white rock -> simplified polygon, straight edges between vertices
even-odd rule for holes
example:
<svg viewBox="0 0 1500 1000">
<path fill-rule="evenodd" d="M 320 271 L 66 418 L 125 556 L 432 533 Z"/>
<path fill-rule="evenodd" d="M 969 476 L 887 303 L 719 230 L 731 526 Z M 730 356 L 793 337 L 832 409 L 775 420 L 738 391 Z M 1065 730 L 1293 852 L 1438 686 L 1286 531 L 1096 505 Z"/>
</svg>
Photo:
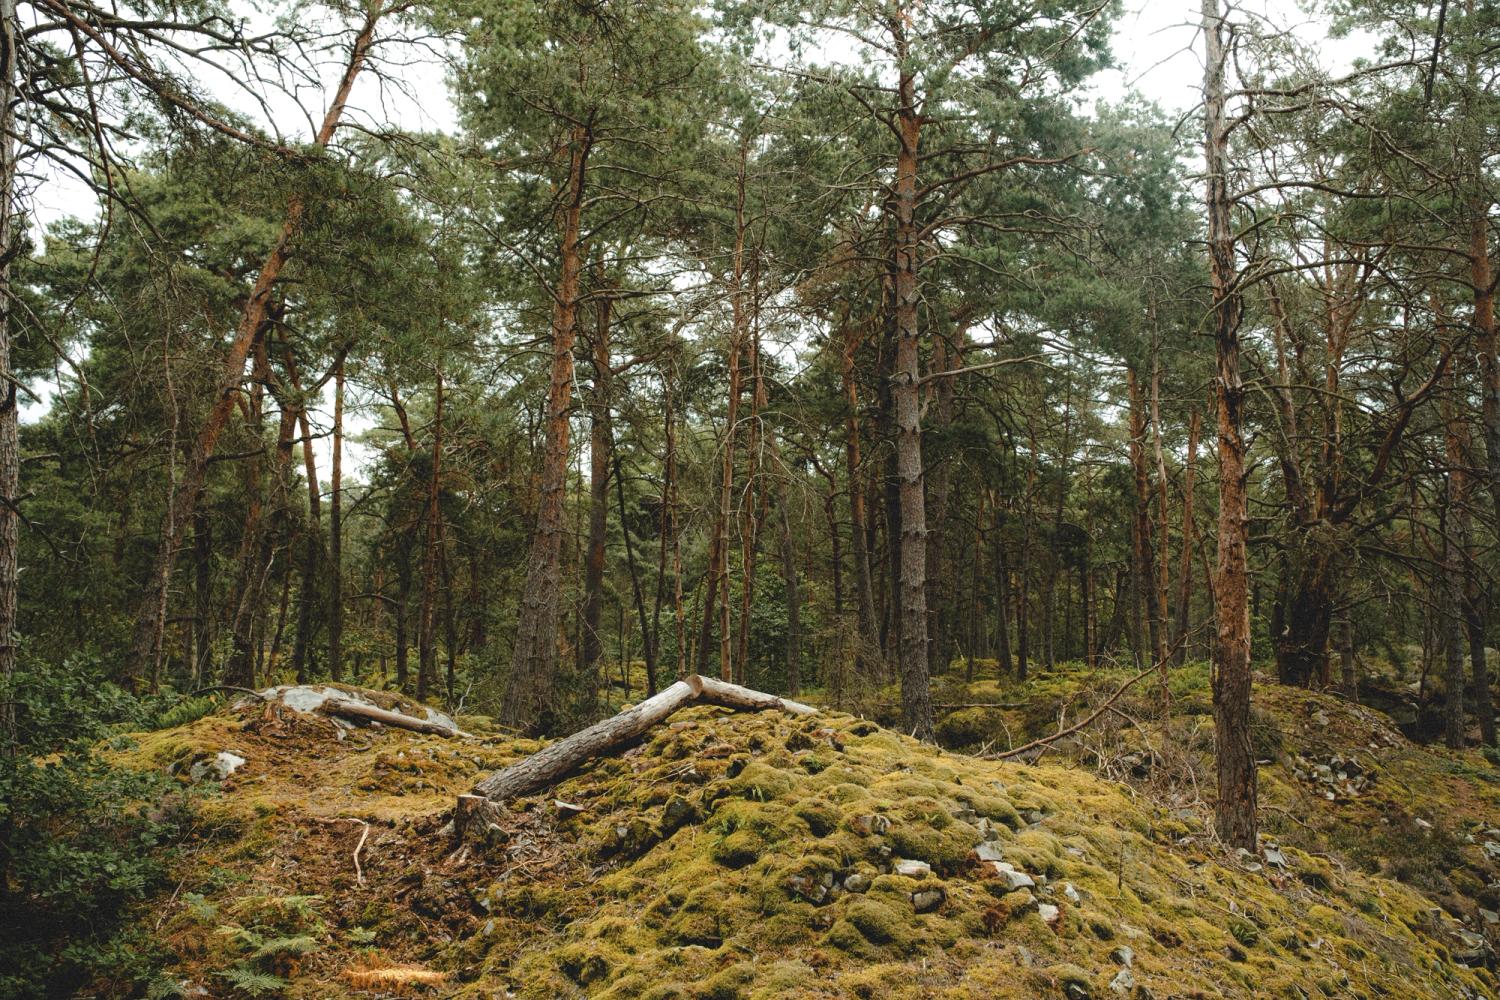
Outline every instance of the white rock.
<svg viewBox="0 0 1500 1000">
<path fill-rule="evenodd" d="M 1055 925 L 1061 917 L 1060 909 L 1056 905 L 1048 903 L 1038 903 L 1038 913 L 1045 922 L 1050 925 Z"/>
<path fill-rule="evenodd" d="M 896 859 L 893 863 L 893 870 L 897 874 L 909 877 L 921 877 L 931 873 L 931 868 L 929 864 L 923 861 L 906 859 Z"/>
<path fill-rule="evenodd" d="M 1063 891 L 1066 898 L 1071 902 L 1075 904 L 1081 903 L 1081 897 L 1071 882 L 1065 882 L 1063 886 Z"/>
<path fill-rule="evenodd" d="M 1133 974 L 1129 968 L 1120 970 L 1109 984 L 1110 990 L 1121 995 L 1126 995 L 1136 986 Z"/>
</svg>

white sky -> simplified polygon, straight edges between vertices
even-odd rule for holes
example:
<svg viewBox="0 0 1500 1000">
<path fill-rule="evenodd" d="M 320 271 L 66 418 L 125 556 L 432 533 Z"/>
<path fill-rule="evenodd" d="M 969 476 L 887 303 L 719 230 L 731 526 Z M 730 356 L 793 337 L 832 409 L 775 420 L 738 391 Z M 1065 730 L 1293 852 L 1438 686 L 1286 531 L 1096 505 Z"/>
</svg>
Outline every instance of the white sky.
<svg viewBox="0 0 1500 1000">
<path fill-rule="evenodd" d="M 1148 0 L 1128 0 L 1113 32 L 1113 50 L 1117 68 L 1100 73 L 1085 92 L 1086 96 L 1115 103 L 1133 89 L 1172 113 L 1186 114 L 1198 104 L 1202 73 L 1197 26 L 1198 0 L 1165 3 Z M 366 125 L 379 126 L 386 123 L 413 130 L 453 130 L 457 120 L 444 81 L 444 67 L 438 57 L 431 55 L 402 66 L 398 87 L 380 87 L 369 74 L 360 81 L 350 102 L 351 114 Z M 1236 20 L 1259 20 L 1267 30 L 1290 31 L 1316 46 L 1328 69 L 1340 72 L 1369 51 L 1368 38 L 1327 40 L 1324 19 L 1305 10 L 1296 0 L 1241 0 L 1232 15 Z M 34 221 L 40 225 L 70 214 L 92 214 L 95 207 L 80 186 L 53 177 L 33 192 Z M 345 440 L 345 473 L 355 477 L 372 455 L 350 440 Z M 331 385 L 321 406 L 311 411 L 315 435 L 328 429 L 331 421 Z M 314 443 L 320 477 L 328 475 L 332 441 L 325 436 Z M 34 402 L 22 408 L 22 421 L 39 419 L 46 407 Z M 369 426 L 369 420 L 346 412 L 350 436 Z M 271 100 L 279 115 L 291 107 L 295 115 L 282 120 L 306 120 L 285 98 Z M 329 67 L 329 91 L 339 67 Z M 50 396 L 47 386 L 36 386 L 39 395 Z"/>
</svg>

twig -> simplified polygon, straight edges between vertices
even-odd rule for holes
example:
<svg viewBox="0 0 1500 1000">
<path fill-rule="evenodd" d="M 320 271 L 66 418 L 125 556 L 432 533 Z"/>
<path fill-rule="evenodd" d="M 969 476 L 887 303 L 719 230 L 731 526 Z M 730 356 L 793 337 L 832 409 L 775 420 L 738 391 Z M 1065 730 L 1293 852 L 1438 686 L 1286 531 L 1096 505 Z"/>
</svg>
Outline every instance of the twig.
<svg viewBox="0 0 1500 1000">
<path fill-rule="evenodd" d="M 369 835 L 370 827 L 369 822 L 353 817 L 335 817 L 331 818 L 313 817 L 316 822 L 325 823 L 350 822 L 359 824 L 364 828 L 352 855 L 358 885 L 365 885 L 360 859 L 360 855 Z"/>
<path fill-rule="evenodd" d="M 1036 739 L 1019 747 L 997 754 L 991 755 L 988 759 L 998 760 L 1011 758 L 1041 747 L 1045 747 L 1059 740 L 1072 735 L 1086 728 L 1103 715 L 1107 713 L 1125 692 L 1137 683 L 1159 669 L 1159 665 L 1153 663 L 1125 682 L 1100 706 L 1090 714 L 1075 724 L 1050 735 Z"/>
</svg>

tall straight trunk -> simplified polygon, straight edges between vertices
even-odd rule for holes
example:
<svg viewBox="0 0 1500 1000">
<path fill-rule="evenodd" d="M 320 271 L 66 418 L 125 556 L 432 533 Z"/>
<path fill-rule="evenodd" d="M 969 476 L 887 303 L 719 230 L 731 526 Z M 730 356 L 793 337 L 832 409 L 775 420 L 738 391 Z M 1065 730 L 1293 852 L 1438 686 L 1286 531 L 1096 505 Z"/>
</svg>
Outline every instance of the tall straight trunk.
<svg viewBox="0 0 1500 1000">
<path fill-rule="evenodd" d="M 1464 637 L 1463 588 L 1463 554 L 1453 537 L 1459 506 L 1464 502 L 1461 472 L 1457 469 L 1449 469 L 1442 523 L 1443 578 L 1440 590 L 1443 602 L 1444 698 L 1443 706 L 1444 740 L 1447 747 L 1456 749 L 1463 748 L 1465 741 L 1464 699 L 1466 643 Z"/>
<path fill-rule="evenodd" d="M 443 604 L 445 677 L 444 688 L 449 703 L 454 703 L 456 696 L 457 625 L 453 601 L 452 578 L 445 532 L 440 530 L 438 541 L 438 558 Z"/>
<path fill-rule="evenodd" d="M 757 268 L 755 306 L 757 311 L 749 356 L 752 383 L 750 421 L 748 436 L 749 462 L 745 492 L 741 508 L 741 604 L 733 669 L 736 681 L 742 685 L 748 684 L 748 647 L 755 579 L 762 527 L 767 509 L 767 494 L 764 478 L 764 453 L 768 438 L 763 432 L 763 415 L 767 402 L 761 362 L 758 305 L 758 272 Z"/>
<path fill-rule="evenodd" d="M 1160 400 L 1161 365 L 1159 348 L 1153 339 L 1153 366 L 1150 390 L 1150 417 L 1152 431 L 1155 472 L 1155 492 L 1157 504 L 1156 548 L 1153 554 L 1158 573 L 1157 587 L 1160 624 L 1159 631 L 1163 660 L 1168 655 L 1170 647 L 1170 546 L 1168 481 L 1163 442 L 1163 429 Z"/>
<path fill-rule="evenodd" d="M 1009 674 L 1012 669 L 1009 610 L 1010 592 L 1010 571 L 1003 531 L 1005 513 L 998 501 L 995 506 L 995 555 L 996 621 L 997 656 L 999 669 L 1002 674 Z"/>
<path fill-rule="evenodd" d="M 274 554 L 274 537 L 264 528 L 263 473 L 260 460 L 252 458 L 243 466 L 243 488 L 248 499 L 242 539 L 240 577 L 231 614 L 231 652 L 225 667 L 224 684 L 251 688 L 256 680 L 255 622 L 263 597 L 261 585 Z M 258 376 L 250 397 L 248 422 L 255 439 L 260 440 L 266 363 L 262 338 L 257 338 L 255 349 L 255 369 Z M 294 405 L 283 403 L 279 425 L 276 453 L 278 469 L 284 449 L 289 454 L 291 438 L 295 428 L 296 410 Z"/>
<path fill-rule="evenodd" d="M 1468 652 L 1467 629 L 1468 619 L 1466 586 L 1469 570 L 1470 555 L 1467 551 L 1470 533 L 1468 485 L 1465 470 L 1469 464 L 1463 431 L 1453 399 L 1449 398 L 1441 403 L 1445 428 L 1445 455 L 1448 468 L 1443 525 L 1444 578 L 1442 592 L 1444 599 L 1445 671 L 1445 741 L 1449 747 L 1459 748 L 1464 745 L 1464 713 L 1465 659 Z M 1456 370 L 1451 377 L 1455 394 L 1459 388 Z"/>
<path fill-rule="evenodd" d="M 1031 630 L 1029 626 L 1029 587 L 1032 545 L 1030 512 L 1029 507 L 1024 513 L 1025 521 L 1023 525 L 1021 550 L 1016 579 L 1016 678 L 1022 681 L 1027 679 L 1029 668 L 1029 639 Z"/>
<path fill-rule="evenodd" d="M 688 634 L 683 595 L 683 570 L 679 526 L 676 439 L 676 423 L 670 374 L 664 377 L 665 428 L 664 496 L 671 537 L 673 572 L 673 616 L 675 629 L 676 661 L 676 678 L 681 679 L 686 676 Z"/>
<path fill-rule="evenodd" d="M 927 549 L 929 674 L 939 674 L 946 670 L 951 660 L 954 646 L 953 630 L 946 624 L 954 618 L 950 583 L 943 565 L 948 507 L 952 482 L 952 462 L 946 455 L 933 464 L 927 477 L 931 512 L 928 520 Z M 963 367 L 963 355 L 960 347 L 965 333 L 961 326 L 955 333 L 955 350 L 951 359 L 942 335 L 933 338 L 931 369 L 934 374 Z M 952 423 L 954 411 L 953 377 L 935 379 L 933 411 L 938 427 L 947 427 Z M 925 460 L 933 462 L 930 449 Z"/>
<path fill-rule="evenodd" d="M 1175 627 L 1172 643 L 1173 662 L 1180 664 L 1186 659 L 1188 635 L 1191 627 L 1192 595 L 1192 566 L 1195 529 L 1194 520 L 1194 495 L 1198 441 L 1201 423 L 1199 412 L 1195 409 L 1190 413 L 1186 463 L 1183 472 L 1183 489 L 1182 534 Z"/>
<path fill-rule="evenodd" d="M 19 249 L 19 235 L 15 222 L 18 168 L 16 129 L 18 54 L 17 39 L 19 28 L 17 0 L 0 0 L 0 374 L 6 381 L 0 400 L 0 591 L 0 683 L 8 690 L 17 662 L 16 627 L 19 586 L 19 437 L 17 384 L 12 370 L 11 317 L 14 301 L 11 285 L 11 264 Z M 0 699 L 0 739 L 9 751 L 16 741 L 15 705 L 10 698 Z M 7 860 L 0 856 L 0 899 L 7 895 L 3 884 L 8 874 Z M 156 621 L 162 622 L 165 616 L 164 605 Z"/>
<path fill-rule="evenodd" d="M 194 575 L 195 621 L 195 654 L 192 676 L 195 686 L 200 686 L 211 675 L 213 654 L 214 628 L 212 597 L 212 571 L 213 537 L 212 523 L 207 512 L 199 502 L 195 507 L 193 530 L 195 571 Z"/>
<path fill-rule="evenodd" d="M 1485 171 L 1485 116 L 1476 108 L 1470 107 L 1466 116 L 1470 134 L 1467 140 L 1470 146 L 1466 180 L 1469 187 L 1467 211 L 1469 225 L 1468 248 L 1473 307 L 1472 320 L 1480 369 L 1483 438 L 1485 443 L 1487 486 L 1495 512 L 1495 523 L 1500 526 L 1500 337 L 1497 333 L 1495 309 L 1496 278 L 1489 250 L 1492 199 Z M 1465 65 L 1465 82 L 1471 93 L 1484 85 L 1480 77 L 1477 57 L 1471 49 Z M 1466 0 L 1465 9 L 1471 21 L 1475 15 L 1475 0 Z"/>
<path fill-rule="evenodd" d="M 344 616 L 342 542 L 342 467 L 343 421 L 345 383 L 345 358 L 342 352 L 337 359 L 334 370 L 335 387 L 332 436 L 329 539 L 328 606 L 328 664 L 331 678 L 336 682 L 342 680 L 342 643 Z"/>
<path fill-rule="evenodd" d="M 724 443 L 721 458 L 718 504 L 710 541 L 708 577 L 695 662 L 697 674 L 707 674 L 717 601 L 720 652 L 719 675 L 725 682 L 732 679 L 729 648 L 727 532 L 731 517 L 735 450 L 738 428 L 738 412 L 741 389 L 740 356 L 744 346 L 747 322 L 744 299 L 746 218 L 745 213 L 748 146 L 742 142 L 736 181 L 735 236 L 731 261 L 731 326 L 728 359 L 729 381 Z"/>
<path fill-rule="evenodd" d="M 319 594 L 319 566 L 322 544 L 321 489 L 317 474 L 309 420 L 305 408 L 300 410 L 298 416 L 302 437 L 302 454 L 308 494 L 308 514 L 307 529 L 303 536 L 301 580 L 293 655 L 294 669 L 300 682 L 307 682 L 310 672 L 311 645 L 315 627 L 314 612 Z"/>
<path fill-rule="evenodd" d="M 1146 457 L 1146 421 L 1145 404 L 1135 370 L 1131 367 L 1127 372 L 1131 433 L 1129 452 L 1134 475 L 1135 497 L 1135 529 L 1132 537 L 1136 570 L 1135 584 L 1143 606 L 1148 646 L 1144 653 L 1152 662 L 1166 666 L 1165 632 L 1159 582 L 1156 566 L 1156 547 L 1153 535 L 1151 473 Z"/>
<path fill-rule="evenodd" d="M 900 662 L 903 731 L 928 742 L 933 738 L 933 712 L 929 688 L 926 589 L 926 522 L 920 418 L 918 305 L 920 294 L 918 282 L 919 239 L 916 212 L 921 117 L 917 104 L 914 73 L 907 67 L 904 35 L 897 31 L 902 64 L 897 91 L 899 138 L 895 177 L 894 309 L 897 340 L 894 378 L 891 391 L 896 431 L 895 448 L 901 519 L 900 549 Z"/>
<path fill-rule="evenodd" d="M 1257 847 L 1257 774 L 1250 733 L 1251 673 L 1247 568 L 1248 508 L 1242 414 L 1244 392 L 1240 370 L 1240 335 L 1241 306 L 1228 182 L 1228 130 L 1226 119 L 1224 24 L 1218 0 L 1202 0 L 1202 24 L 1206 41 L 1204 89 L 1205 119 L 1206 206 L 1217 370 L 1214 382 L 1218 431 L 1219 506 L 1217 563 L 1213 583 L 1217 631 L 1212 658 L 1217 772 L 1216 829 L 1227 846 L 1254 851 Z"/>
<path fill-rule="evenodd" d="M 778 505 L 779 509 L 781 562 L 787 623 L 786 667 L 787 673 L 786 683 L 787 693 L 792 696 L 799 694 L 802 685 L 801 666 L 801 598 L 792 540 L 788 491 L 786 477 L 782 475 Z"/>
<path fill-rule="evenodd" d="M 608 508 L 608 491 L 611 467 L 612 437 L 610 419 L 612 400 L 612 374 L 609 341 L 612 303 L 607 296 L 599 298 L 595 305 L 595 328 L 592 345 L 593 390 L 590 400 L 590 495 L 588 535 L 584 571 L 584 597 L 581 660 L 585 715 L 592 719 L 599 685 L 598 664 L 602 648 L 601 636 Z M 621 528 L 628 533 L 621 510 Z"/>
<path fill-rule="evenodd" d="M 299 193 L 290 197 L 281 229 L 250 290 L 224 360 L 212 404 L 198 432 L 181 479 L 172 490 L 151 572 L 143 586 L 132 638 L 124 666 L 124 682 L 133 687 L 158 660 L 165 621 L 170 577 L 178 545 L 202 491 L 209 463 L 240 391 L 247 357 L 253 340 L 265 322 L 272 294 L 304 222 L 306 202 Z M 375 31 L 383 9 L 383 0 L 373 0 L 354 40 L 340 81 L 313 142 L 314 148 L 326 148 L 335 133 L 351 91 L 375 40 Z M 5 528 L 9 514 L 0 515 L 0 627 L 5 620 Z M 6 489 L 5 449 L 6 415 L 0 409 L 0 490 Z"/>
<path fill-rule="evenodd" d="M 857 334 L 855 325 L 846 324 L 841 355 L 841 377 L 846 406 L 845 429 L 845 453 L 849 503 L 851 552 L 853 560 L 857 624 L 856 663 L 862 677 L 883 674 L 877 662 L 880 646 L 871 574 L 864 481 L 861 452 L 858 391 L 854 365 Z"/>
<path fill-rule="evenodd" d="M 397 689 L 404 693 L 410 692 L 408 622 L 412 577 L 410 562 L 411 548 L 409 541 L 399 546 L 397 554 L 397 599 L 392 609 Z"/>
<path fill-rule="evenodd" d="M 442 537 L 440 497 L 442 466 L 444 419 L 444 383 L 442 371 L 439 367 L 435 373 L 435 400 L 433 444 L 428 487 L 425 540 L 423 548 L 423 582 L 419 624 L 419 664 L 416 698 L 423 701 L 437 682 L 435 658 L 436 633 L 435 622 L 437 581 L 437 568 Z"/>
<path fill-rule="evenodd" d="M 621 530 L 624 537 L 628 568 L 638 620 L 643 640 L 643 653 L 645 664 L 648 696 L 656 693 L 658 685 L 657 678 L 657 645 L 659 630 L 648 627 L 643 596 L 630 529 L 627 521 L 624 488 L 624 481 L 618 454 L 613 454 L 613 468 Z M 628 658 L 624 663 L 628 669 Z M 658 601 L 661 592 L 658 588 Z"/>
<path fill-rule="evenodd" d="M 561 236 L 559 281 L 556 289 L 552 322 L 552 357 L 536 530 L 529 550 L 526 580 L 520 602 L 511 673 L 500 707 L 499 719 L 504 725 L 533 732 L 550 720 L 557 696 L 558 644 L 561 592 L 561 550 L 564 532 L 564 507 L 570 445 L 569 413 L 572 405 L 574 370 L 573 351 L 576 338 L 579 285 L 582 263 L 580 243 L 587 160 L 594 140 L 588 129 L 577 125 L 570 134 L 567 197 L 559 212 Z"/>
</svg>

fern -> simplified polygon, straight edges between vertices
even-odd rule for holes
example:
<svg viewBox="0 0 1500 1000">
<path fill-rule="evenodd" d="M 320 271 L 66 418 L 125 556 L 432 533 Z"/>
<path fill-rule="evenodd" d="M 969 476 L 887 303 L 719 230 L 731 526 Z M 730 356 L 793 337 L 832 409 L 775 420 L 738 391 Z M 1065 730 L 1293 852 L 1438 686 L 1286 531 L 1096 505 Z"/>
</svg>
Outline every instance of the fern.
<svg viewBox="0 0 1500 1000">
<path fill-rule="evenodd" d="M 320 945 L 316 938 L 305 936 L 284 937 L 263 941 L 250 956 L 251 960 L 282 956 L 302 956 L 318 950 Z"/>
<path fill-rule="evenodd" d="M 145 992 L 145 1000 L 171 1000 L 171 998 L 181 998 L 186 996 L 185 990 L 180 983 L 173 979 L 165 977 L 160 977 L 151 981 Z"/>
<path fill-rule="evenodd" d="M 270 993 L 278 993 L 289 984 L 280 977 L 241 966 L 237 966 L 217 974 L 230 983 L 232 987 L 253 997 L 257 997 Z"/>
</svg>

